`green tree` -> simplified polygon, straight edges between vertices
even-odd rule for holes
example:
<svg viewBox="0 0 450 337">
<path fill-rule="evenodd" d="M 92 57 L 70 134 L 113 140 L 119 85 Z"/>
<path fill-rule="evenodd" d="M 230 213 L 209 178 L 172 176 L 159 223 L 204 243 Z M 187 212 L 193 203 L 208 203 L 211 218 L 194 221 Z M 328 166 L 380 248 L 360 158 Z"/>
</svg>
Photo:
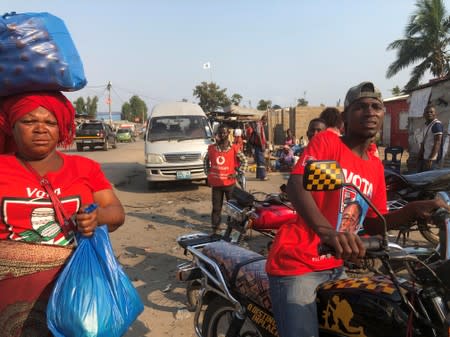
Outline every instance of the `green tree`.
<svg viewBox="0 0 450 337">
<path fill-rule="evenodd" d="M 221 89 L 216 83 L 212 82 L 208 83 L 203 81 L 200 85 L 197 85 L 193 91 L 193 95 L 199 99 L 199 104 L 206 113 L 210 113 L 215 111 L 219 108 L 223 108 L 231 103 L 229 98 L 227 97 L 226 92 L 227 89 Z"/>
<path fill-rule="evenodd" d="M 132 119 L 132 115 L 131 113 L 132 109 L 130 104 L 129 102 L 125 102 L 122 106 L 121 111 L 121 119 L 124 120 L 130 120 Z"/>
<path fill-rule="evenodd" d="M 266 110 L 272 107 L 272 101 L 270 100 L 265 100 L 261 99 L 258 103 L 257 108 L 259 110 Z"/>
<path fill-rule="evenodd" d="M 83 97 L 78 97 L 73 103 L 76 113 L 77 114 L 82 114 L 86 113 L 86 105 L 84 100 Z"/>
<path fill-rule="evenodd" d="M 416 5 L 417 9 L 411 16 L 405 30 L 405 34 L 404 38 L 393 41 L 387 48 L 389 50 L 397 50 L 397 59 L 389 66 L 386 74 L 387 78 L 391 78 L 402 70 L 414 64 L 418 63 L 411 72 L 411 76 L 409 81 L 405 87 L 406 91 L 412 89 L 418 86 L 421 79 L 428 70 L 434 76 L 439 78 L 449 74 L 449 56 L 447 52 L 450 40 L 448 35 L 450 27 L 450 21 L 443 0 L 417 0 Z"/>
<path fill-rule="evenodd" d="M 398 96 L 402 94 L 402 91 L 398 85 L 391 89 L 391 92 L 393 96 Z"/>
<path fill-rule="evenodd" d="M 304 106 L 308 106 L 308 102 L 309 103 L 305 98 L 299 98 L 301 99 L 297 99 L 297 107 Z"/>
<path fill-rule="evenodd" d="M 87 96 L 85 107 L 85 111 L 87 112 L 88 116 L 88 118 L 93 119 L 95 119 L 97 115 L 98 105 L 98 97 L 96 96 L 92 97 L 94 98 L 88 97 Z"/>
<path fill-rule="evenodd" d="M 243 98 L 240 94 L 234 93 L 231 97 L 230 99 L 231 103 L 237 106 L 239 106 L 239 105 Z"/>
<path fill-rule="evenodd" d="M 122 106 L 121 111 L 121 117 L 122 119 L 134 122 L 138 121 L 142 123 L 147 119 L 147 115 L 148 109 L 146 104 L 138 95 L 134 95 L 130 98 L 129 102 L 125 102 Z"/>
</svg>

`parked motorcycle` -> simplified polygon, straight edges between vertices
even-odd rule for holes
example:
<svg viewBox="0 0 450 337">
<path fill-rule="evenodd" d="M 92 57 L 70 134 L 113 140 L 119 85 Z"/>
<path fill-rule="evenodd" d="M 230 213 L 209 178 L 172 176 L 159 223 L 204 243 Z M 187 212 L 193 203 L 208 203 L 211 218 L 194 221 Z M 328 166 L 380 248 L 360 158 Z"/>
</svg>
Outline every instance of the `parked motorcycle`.
<svg viewBox="0 0 450 337">
<path fill-rule="evenodd" d="M 405 206 L 409 202 L 417 200 L 427 200 L 435 198 L 436 194 L 441 191 L 450 191 L 450 169 L 445 169 L 435 170 L 412 174 L 404 175 L 389 169 L 385 169 L 385 178 L 388 200 L 388 207 L 391 211 Z M 411 225 L 405 226 L 400 229 L 397 238 L 398 243 L 402 237 L 404 245 L 410 232 L 414 230 L 419 231 L 426 240 L 435 245 L 439 242 L 438 232 L 439 230 L 436 224 L 418 220 Z"/>
<path fill-rule="evenodd" d="M 450 329 L 450 316 L 449 312 L 450 300 L 450 213 L 446 210 L 441 209 L 436 212 L 434 222 L 440 229 L 439 259 L 431 263 L 427 263 L 407 253 L 405 249 L 396 244 L 388 244 L 386 232 L 382 238 L 374 237 L 362 238 L 367 250 L 365 261 L 370 265 L 369 261 L 380 260 L 386 273 L 377 272 L 374 276 L 328 281 L 319 286 L 317 293 L 317 309 L 320 328 L 320 336 L 361 336 L 374 337 L 424 336 L 448 337 Z M 194 320 L 195 331 L 198 337 L 269 337 L 278 336 L 275 321 L 271 312 L 271 303 L 268 290 L 268 280 L 265 270 L 265 257 L 223 240 L 217 240 L 204 234 L 192 234 L 178 238 L 178 242 L 194 259 L 180 266 L 178 272 L 178 279 L 184 281 L 197 280 L 200 285 Z M 335 184 L 324 187 L 331 190 L 339 188 L 346 185 L 342 176 L 324 172 Z M 391 262 L 404 262 L 407 267 L 400 278 L 391 267 Z M 313 162 L 306 167 L 305 176 L 312 171 L 321 170 L 320 165 L 313 166 L 319 162 Z M 317 190 L 317 185 L 305 183 L 305 188 Z M 438 195 L 450 203 L 450 199 L 445 192 Z M 372 205 L 361 193 L 368 204 Z"/>
<path fill-rule="evenodd" d="M 256 192 L 257 193 L 250 193 L 236 186 L 229 201 L 224 201 L 223 212 L 227 217 L 227 228 L 225 232 L 226 237 L 230 235 L 233 230 L 239 233 L 235 241 L 240 242 L 245 234 L 249 230 L 254 230 L 267 236 L 273 238 L 280 226 L 284 224 L 290 224 L 296 221 L 297 215 L 295 210 L 288 199 L 286 193 L 282 192 L 269 194 Z M 260 199 L 256 198 L 261 194 L 264 196 Z"/>
</svg>

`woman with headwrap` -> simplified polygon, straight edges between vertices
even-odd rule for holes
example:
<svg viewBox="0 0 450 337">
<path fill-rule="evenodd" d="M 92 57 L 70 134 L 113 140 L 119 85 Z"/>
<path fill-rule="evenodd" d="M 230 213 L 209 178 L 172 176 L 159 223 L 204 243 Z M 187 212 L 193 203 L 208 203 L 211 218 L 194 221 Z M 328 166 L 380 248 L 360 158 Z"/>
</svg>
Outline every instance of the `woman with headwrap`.
<svg viewBox="0 0 450 337">
<path fill-rule="evenodd" d="M 62 153 L 57 150 L 57 146 L 67 147 L 71 144 L 75 131 L 73 105 L 60 92 L 36 92 L 1 98 L 0 104 L 0 158 L 0 201 L 2 206 L 0 220 L 0 331 L 3 336 L 52 336 L 47 329 L 45 310 L 54 279 L 71 253 L 75 230 L 86 236 L 91 236 L 98 224 L 107 224 L 110 232 L 116 230 L 124 221 L 124 209 L 97 163 L 87 158 Z M 85 208 L 95 202 L 99 207 L 91 213 L 84 212 Z"/>
</svg>

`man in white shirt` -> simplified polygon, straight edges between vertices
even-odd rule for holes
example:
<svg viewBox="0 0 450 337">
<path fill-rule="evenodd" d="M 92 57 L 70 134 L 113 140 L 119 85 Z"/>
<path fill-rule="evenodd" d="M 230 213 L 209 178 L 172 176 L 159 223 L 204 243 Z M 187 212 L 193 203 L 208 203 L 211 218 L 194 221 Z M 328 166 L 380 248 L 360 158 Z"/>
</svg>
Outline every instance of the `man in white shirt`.
<svg viewBox="0 0 450 337">
<path fill-rule="evenodd" d="M 441 122 L 436 117 L 436 111 L 434 105 L 430 104 L 424 109 L 425 127 L 423 130 L 423 139 L 418 156 L 418 172 L 429 171 L 438 168 L 438 164 L 441 159 L 442 153 L 442 149 L 443 127 Z"/>
</svg>

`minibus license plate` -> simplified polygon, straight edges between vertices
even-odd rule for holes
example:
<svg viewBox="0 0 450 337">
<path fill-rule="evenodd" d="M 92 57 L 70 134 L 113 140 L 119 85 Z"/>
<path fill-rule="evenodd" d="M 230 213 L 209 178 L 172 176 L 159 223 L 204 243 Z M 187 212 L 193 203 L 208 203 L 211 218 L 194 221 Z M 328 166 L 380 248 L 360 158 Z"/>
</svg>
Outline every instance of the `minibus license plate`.
<svg viewBox="0 0 450 337">
<path fill-rule="evenodd" d="M 177 180 L 190 179 L 191 177 L 191 172 L 189 171 L 178 171 L 177 170 L 176 175 Z"/>
</svg>

